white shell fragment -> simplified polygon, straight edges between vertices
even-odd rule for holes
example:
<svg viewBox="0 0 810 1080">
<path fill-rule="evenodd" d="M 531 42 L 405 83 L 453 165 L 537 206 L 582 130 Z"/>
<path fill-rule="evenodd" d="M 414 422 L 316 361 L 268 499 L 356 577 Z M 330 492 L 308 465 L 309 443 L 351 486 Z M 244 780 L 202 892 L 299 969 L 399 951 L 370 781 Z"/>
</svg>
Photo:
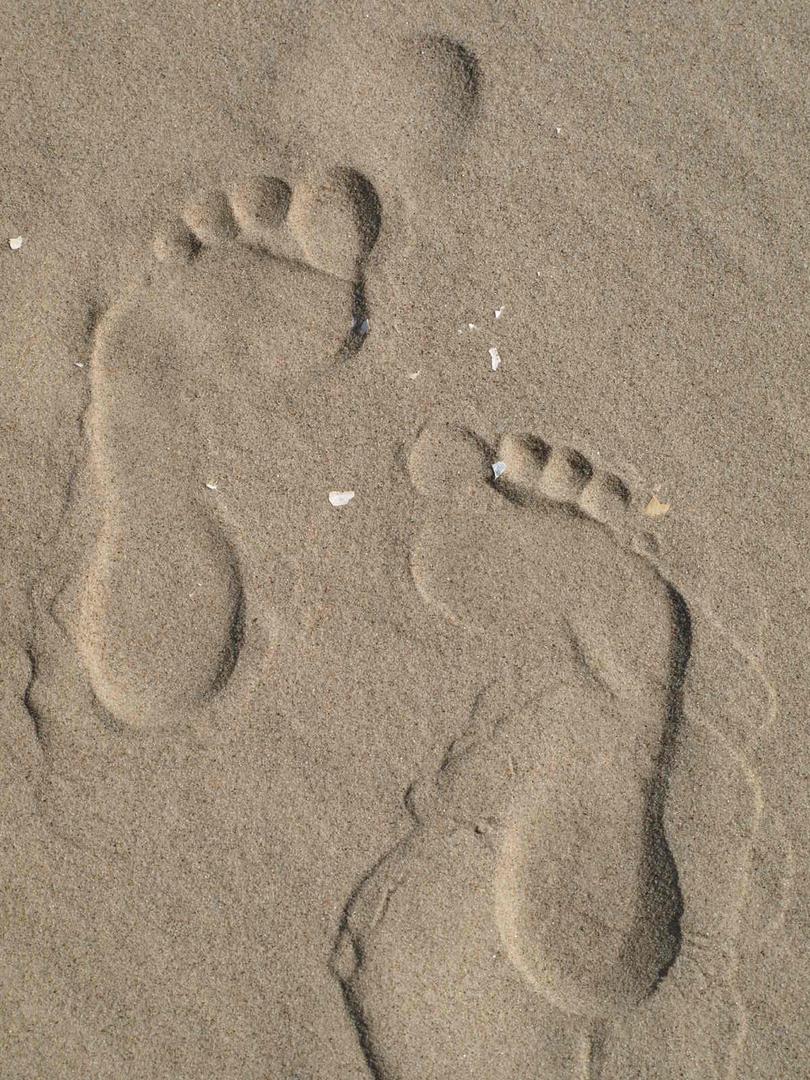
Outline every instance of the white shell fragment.
<svg viewBox="0 0 810 1080">
<path fill-rule="evenodd" d="M 328 496 L 330 504 L 334 507 L 341 507 L 347 505 L 355 496 L 355 491 L 331 491 Z"/>
<path fill-rule="evenodd" d="M 412 380 L 414 380 L 420 375 L 421 371 L 421 369 L 411 373 L 408 373 L 408 378 Z"/>
<path fill-rule="evenodd" d="M 492 347 L 489 349 L 489 353 L 491 360 L 491 366 L 493 371 L 496 371 L 499 367 L 501 363 L 501 358 L 497 347 Z"/>
<path fill-rule="evenodd" d="M 503 306 L 495 309 L 494 314 L 496 320 L 499 320 L 503 314 L 504 308 Z"/>
<path fill-rule="evenodd" d="M 467 326 L 468 326 L 468 330 L 472 331 L 478 329 L 477 325 L 473 323 L 468 323 Z"/>
<path fill-rule="evenodd" d="M 492 466 L 492 470 L 494 478 L 497 479 L 505 472 L 507 467 L 505 462 L 501 461 L 495 461 Z"/>
<path fill-rule="evenodd" d="M 13 251 L 17 251 L 22 247 L 23 243 L 23 236 L 16 236 L 18 237 L 9 238 L 8 242 L 9 248 Z"/>
<path fill-rule="evenodd" d="M 83 369 L 85 365 L 83 362 L 79 361 L 74 361 L 74 366 L 80 369 Z"/>
<path fill-rule="evenodd" d="M 214 482 L 206 482 L 205 487 L 209 490 L 214 491 L 218 491 L 218 484 Z"/>
<path fill-rule="evenodd" d="M 356 318 L 353 323 L 352 328 L 353 333 L 362 338 L 368 335 L 370 328 L 369 320 L 365 317 L 361 318 Z"/>
</svg>

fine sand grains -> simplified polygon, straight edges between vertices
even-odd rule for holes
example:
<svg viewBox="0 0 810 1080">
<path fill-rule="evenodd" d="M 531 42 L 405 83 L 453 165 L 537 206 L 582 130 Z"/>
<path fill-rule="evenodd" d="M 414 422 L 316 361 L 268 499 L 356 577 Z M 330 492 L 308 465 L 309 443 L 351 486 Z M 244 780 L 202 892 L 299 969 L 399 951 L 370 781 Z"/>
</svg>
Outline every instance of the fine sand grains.
<svg viewBox="0 0 810 1080">
<path fill-rule="evenodd" d="M 799 11 L 681 4 L 590 8 L 536 3 L 199 3 L 17 5 L 0 0 L 4 114 L 0 439 L 8 464 L 0 516 L 4 617 L 0 622 L 2 926 L 0 1080 L 683 1080 L 804 1078 L 808 1051 L 802 867 L 806 846 L 807 388 L 802 365 L 801 110 L 806 80 Z"/>
<path fill-rule="evenodd" d="M 689 666 L 698 645 L 712 659 L 734 650 L 656 567 L 636 516 L 642 506 L 619 476 L 596 469 L 581 453 L 531 437 L 502 436 L 496 449 L 464 428 L 424 429 L 409 459 L 410 475 L 425 501 L 425 522 L 411 559 L 414 582 L 425 602 L 461 628 L 511 641 L 510 676 L 490 683 L 476 702 L 469 729 L 451 744 L 436 775 L 408 792 L 414 830 L 364 878 L 350 899 L 333 962 L 374 1073 L 404 1076 L 425 1030 L 444 1047 L 429 1075 L 467 1076 L 469 1040 L 453 1044 L 424 1006 L 401 1023 L 388 987 L 406 970 L 402 994 L 414 993 L 420 967 L 404 957 L 414 949 L 431 970 L 432 990 L 449 1003 L 461 979 L 477 978 L 542 1019 L 540 1039 L 522 1040 L 506 1075 L 519 1075 L 527 1045 L 544 1072 L 563 1060 L 581 1059 L 588 1076 L 678 1075 L 687 1057 L 695 1075 L 725 1075 L 733 1068 L 745 1025 L 736 981 L 736 946 L 749 904 L 753 845 L 762 836 L 760 783 L 741 753 L 740 721 L 757 701 L 749 735 L 771 720 L 770 690 L 746 658 L 719 667 L 737 679 L 708 697 L 694 691 Z M 473 894 L 490 920 L 486 936 L 469 941 L 463 910 Z M 482 1070 L 503 1069 L 503 1047 L 495 1036 L 476 1044 Z M 472 995 L 458 1006 L 470 1029 L 486 1026 Z M 506 467 L 496 478 L 489 467 L 496 457 Z"/>
</svg>

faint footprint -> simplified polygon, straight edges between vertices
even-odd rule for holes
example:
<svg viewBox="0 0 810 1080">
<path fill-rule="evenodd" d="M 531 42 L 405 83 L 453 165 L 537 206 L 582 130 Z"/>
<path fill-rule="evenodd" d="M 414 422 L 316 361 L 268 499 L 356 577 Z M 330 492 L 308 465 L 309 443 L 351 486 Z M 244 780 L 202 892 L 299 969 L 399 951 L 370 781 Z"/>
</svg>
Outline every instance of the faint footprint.
<svg viewBox="0 0 810 1080">
<path fill-rule="evenodd" d="M 339 169 L 313 182 L 291 186 L 274 177 L 253 177 L 227 191 L 213 190 L 191 204 L 155 241 L 155 261 L 144 280 L 97 320 L 89 366 L 90 402 L 84 421 L 88 444 L 84 511 L 101 511 L 84 575 L 59 597 L 53 609 L 76 642 L 96 697 L 114 722 L 143 727 L 161 726 L 227 700 L 257 666 L 244 662 L 251 649 L 260 659 L 277 629 L 273 613 L 285 589 L 278 552 L 289 539 L 283 512 L 276 521 L 266 519 L 276 490 L 284 487 L 286 462 L 295 452 L 295 401 L 303 389 L 361 347 L 368 329 L 364 266 L 381 228 L 381 207 L 371 183 L 353 170 Z"/>
<path fill-rule="evenodd" d="M 406 63 L 403 73 L 409 84 L 409 98 L 419 102 L 419 108 L 413 112 L 405 131 L 412 139 L 412 151 L 419 161 L 420 171 L 445 173 L 454 171 L 462 161 L 481 109 L 483 77 L 479 60 L 470 47 L 445 35 L 423 33 L 406 43 Z"/>
<path fill-rule="evenodd" d="M 510 661 L 514 677 L 487 688 L 475 705 L 472 728 L 452 745 L 436 773 L 415 784 L 407 798 L 415 827 L 358 888 L 348 906 L 333 960 L 348 1006 L 381 1076 L 434 1076 L 413 1067 L 412 1048 L 420 1037 L 390 1013 L 390 982 L 402 968 L 403 956 L 431 934 L 447 955 L 484 978 L 506 984 L 507 974 L 464 939 L 471 920 L 486 923 L 494 960 L 503 955 L 522 984 L 501 1007 L 515 999 L 548 1035 L 538 1061 L 567 1060 L 565 1076 L 727 1075 L 745 1027 L 734 970 L 761 819 L 762 794 L 742 750 L 772 715 L 772 694 L 761 674 L 671 582 L 657 565 L 638 518 L 638 500 L 620 477 L 596 468 L 581 454 L 534 437 L 502 436 L 495 446 L 464 429 L 428 427 L 409 456 L 412 481 L 425 499 L 425 522 L 411 557 L 415 585 L 427 603 L 467 630 L 487 635 L 495 654 Z M 476 908 L 470 913 L 459 896 L 459 878 L 475 881 Z M 471 1002 L 465 1020 L 477 1031 L 486 1022 Z M 431 910 L 420 909 L 415 898 L 430 888 Z M 423 1028 L 431 1020 L 410 1006 Z M 704 1071 L 682 1072 L 691 1059 Z M 416 974 L 409 1001 L 420 995 Z M 517 1068 L 497 1075 L 527 1076 Z"/>
</svg>

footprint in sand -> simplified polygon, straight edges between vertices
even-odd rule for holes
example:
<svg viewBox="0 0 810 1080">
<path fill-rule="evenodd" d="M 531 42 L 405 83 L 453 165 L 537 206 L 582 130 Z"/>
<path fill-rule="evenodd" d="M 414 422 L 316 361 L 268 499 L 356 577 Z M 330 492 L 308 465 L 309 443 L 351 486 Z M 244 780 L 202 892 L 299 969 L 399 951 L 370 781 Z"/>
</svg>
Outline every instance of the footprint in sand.
<svg viewBox="0 0 810 1080">
<path fill-rule="evenodd" d="M 410 456 L 411 479 L 423 498 L 425 522 L 412 554 L 413 581 L 427 605 L 466 630 L 487 636 L 513 673 L 481 690 L 469 729 L 450 748 L 438 769 L 414 784 L 406 799 L 415 823 L 410 832 L 362 881 L 347 906 L 332 961 L 373 1075 L 386 1079 L 487 1076 L 701 1077 L 730 1075 L 745 1025 L 734 969 L 745 914 L 751 905 L 751 867 L 762 842 L 762 795 L 743 750 L 772 714 L 772 695 L 760 672 L 659 569 L 640 524 L 638 501 L 622 478 L 594 467 L 582 454 L 533 437 L 502 436 L 494 446 L 463 428 L 425 428 Z"/>
<path fill-rule="evenodd" d="M 153 264 L 134 289 L 97 320 L 89 369 L 90 399 L 84 423 L 89 445 L 82 500 L 99 515 L 84 574 L 59 603 L 97 699 L 114 721 L 138 727 L 159 727 L 228 699 L 247 678 L 246 651 L 262 657 L 275 631 L 269 616 L 283 586 L 268 533 L 281 533 L 285 526 L 259 519 L 257 506 L 272 504 L 274 490 L 281 488 L 296 451 L 293 423 L 296 395 L 363 345 L 366 329 L 365 263 L 381 228 L 380 202 L 370 182 L 353 170 L 340 169 L 292 188 L 280 178 L 254 177 L 228 190 L 213 190 L 191 204 L 156 240 Z"/>
</svg>

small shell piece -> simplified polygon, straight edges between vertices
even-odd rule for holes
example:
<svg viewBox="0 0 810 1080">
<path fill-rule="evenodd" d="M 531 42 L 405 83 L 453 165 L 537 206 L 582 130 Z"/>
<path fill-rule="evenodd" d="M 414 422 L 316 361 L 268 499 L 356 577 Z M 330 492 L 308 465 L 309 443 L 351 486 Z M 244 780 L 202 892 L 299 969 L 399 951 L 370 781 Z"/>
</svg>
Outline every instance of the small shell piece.
<svg viewBox="0 0 810 1080">
<path fill-rule="evenodd" d="M 330 491 L 328 496 L 330 504 L 334 507 L 342 507 L 348 504 L 355 496 L 355 491 Z"/>
<path fill-rule="evenodd" d="M 671 508 L 671 503 L 667 503 L 659 500 L 657 496 L 653 494 L 643 510 L 644 515 L 652 519 L 659 519 L 666 515 Z"/>
</svg>

